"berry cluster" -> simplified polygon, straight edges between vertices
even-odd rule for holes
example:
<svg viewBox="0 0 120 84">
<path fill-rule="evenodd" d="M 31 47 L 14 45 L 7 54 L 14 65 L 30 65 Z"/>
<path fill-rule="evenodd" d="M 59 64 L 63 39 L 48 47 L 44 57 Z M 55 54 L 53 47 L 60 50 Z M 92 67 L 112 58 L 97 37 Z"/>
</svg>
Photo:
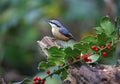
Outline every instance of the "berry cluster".
<svg viewBox="0 0 120 84">
<path fill-rule="evenodd" d="M 89 57 L 89 53 L 87 52 L 86 54 L 82 54 L 75 57 L 77 61 L 78 60 L 81 58 L 85 61 L 83 62 L 92 62 L 92 59 L 88 58 Z M 73 58 L 69 61 L 74 62 L 76 60 Z"/>
<path fill-rule="evenodd" d="M 41 78 L 39 77 L 34 77 L 33 80 L 33 84 L 40 84 L 41 80 Z"/>
<path fill-rule="evenodd" d="M 41 78 L 39 77 L 34 77 L 33 80 L 33 84 L 45 84 L 46 79 L 45 78 L 41 80 Z"/>
<path fill-rule="evenodd" d="M 97 49 L 96 45 L 92 45 L 94 46 L 91 46 L 91 49 L 96 52 L 98 52 L 98 47 Z"/>
<path fill-rule="evenodd" d="M 109 50 L 111 49 L 111 43 L 109 41 L 109 44 L 108 42 L 106 46 L 102 45 L 101 44 L 100 49 L 106 50 L 104 49 Z M 99 49 L 98 49 L 96 45 L 92 45 L 94 46 L 91 46 L 91 49 L 96 52 L 98 52 Z M 106 51 L 102 51 L 101 54 L 102 56 L 106 56 L 107 54 L 107 52 Z"/>
<path fill-rule="evenodd" d="M 74 59 L 78 60 L 82 57 L 79 55 L 75 57 L 75 59 L 73 58 L 69 61 L 74 62 L 76 60 Z"/>
<path fill-rule="evenodd" d="M 99 53 L 100 52 L 103 57 L 104 55 L 104 58 L 107 54 L 106 50 L 110 50 L 111 48 L 111 43 L 110 42 L 105 45 L 107 46 L 104 45 L 100 45 L 102 46 L 98 47 L 95 45 L 91 46 L 91 48 L 95 53 Z M 84 61 L 85 62 L 92 62 L 92 60 L 93 59 L 89 58 L 89 53 L 87 51 L 87 53 L 79 55 L 80 56 L 76 56 L 76 57 L 71 59 L 70 62 L 75 62 L 75 60 L 79 60 L 81 57 Z"/>
<path fill-rule="evenodd" d="M 82 59 L 83 57 L 84 62 L 92 62 L 92 59 L 88 58 L 89 57 L 89 53 L 88 52 L 85 54 L 81 54 Z"/>
<path fill-rule="evenodd" d="M 111 43 L 108 43 L 107 46 L 107 50 L 110 50 L 111 46 Z"/>
<path fill-rule="evenodd" d="M 46 78 L 42 79 L 39 77 L 34 77 L 33 80 L 33 84 L 45 84 Z M 50 74 L 51 73 L 50 70 L 46 70 L 46 74 Z"/>
</svg>

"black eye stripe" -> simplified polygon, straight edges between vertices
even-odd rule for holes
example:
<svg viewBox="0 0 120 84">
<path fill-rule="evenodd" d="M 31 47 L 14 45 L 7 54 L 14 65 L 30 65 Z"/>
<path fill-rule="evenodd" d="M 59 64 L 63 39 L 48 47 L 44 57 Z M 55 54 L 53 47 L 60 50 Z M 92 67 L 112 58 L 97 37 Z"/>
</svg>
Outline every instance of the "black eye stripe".
<svg viewBox="0 0 120 84">
<path fill-rule="evenodd" d="M 61 27 L 59 25 L 53 22 L 50 22 L 53 24 L 57 26 L 57 27 Z"/>
</svg>

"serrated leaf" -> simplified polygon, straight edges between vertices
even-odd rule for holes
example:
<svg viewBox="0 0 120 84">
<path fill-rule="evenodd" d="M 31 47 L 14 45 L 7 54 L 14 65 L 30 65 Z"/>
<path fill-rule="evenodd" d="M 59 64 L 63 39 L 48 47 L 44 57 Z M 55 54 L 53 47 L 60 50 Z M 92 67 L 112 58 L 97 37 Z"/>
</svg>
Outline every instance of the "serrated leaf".
<svg viewBox="0 0 120 84">
<path fill-rule="evenodd" d="M 106 35 L 110 35 L 115 31 L 114 27 L 111 22 L 110 22 L 108 17 L 104 17 L 101 22 L 100 24 L 103 30 Z"/>
<path fill-rule="evenodd" d="M 50 62 L 57 64 L 55 65 L 62 64 L 64 63 L 64 59 L 62 58 L 49 56 L 47 59 L 49 63 Z"/>
<path fill-rule="evenodd" d="M 62 70 L 61 77 L 62 80 L 66 79 L 66 78 L 68 74 L 66 70 L 64 70 L 66 69 Z"/>
<path fill-rule="evenodd" d="M 61 71 L 62 70 L 58 70 L 54 71 L 54 74 L 60 75 Z"/>
<path fill-rule="evenodd" d="M 96 38 L 94 36 L 90 35 L 89 36 L 83 37 L 81 40 L 81 42 L 87 43 L 91 44 L 89 43 L 96 43 Z"/>
<path fill-rule="evenodd" d="M 48 68 L 47 62 L 40 62 L 38 65 L 39 69 L 44 69 L 44 70 Z"/>
<path fill-rule="evenodd" d="M 55 46 L 52 46 L 54 47 L 50 47 L 49 49 L 46 49 L 49 55 L 54 56 L 58 56 L 56 57 L 60 56 L 63 56 L 64 58 L 65 54 L 66 53 L 64 53 L 62 48 L 59 48 Z"/>
<path fill-rule="evenodd" d="M 66 57 L 64 58 L 68 59 L 72 59 L 70 58 L 77 56 L 81 54 L 80 50 L 76 49 L 77 48 L 72 49 L 71 47 L 66 47 L 68 48 L 65 48 L 64 52 L 66 53 Z"/>
<path fill-rule="evenodd" d="M 44 69 L 45 70 L 49 68 L 50 66 L 54 66 L 57 65 L 53 62 L 40 62 L 38 65 L 39 70 L 40 69 Z"/>
<path fill-rule="evenodd" d="M 96 34 L 101 34 L 103 31 L 104 30 L 100 27 L 96 27 L 94 28 L 96 32 Z"/>
<path fill-rule="evenodd" d="M 74 48 L 76 48 L 82 52 L 84 52 L 88 51 L 91 46 L 91 44 L 87 42 L 88 43 L 80 42 L 78 44 L 77 42 L 74 46 Z"/>
<path fill-rule="evenodd" d="M 98 54 L 94 54 L 90 56 L 89 55 L 88 59 L 92 59 L 92 62 L 86 62 L 89 63 L 93 63 L 97 61 L 98 61 L 98 60 L 100 56 Z"/>
<path fill-rule="evenodd" d="M 81 52 L 85 52 L 89 50 L 91 46 L 97 44 L 97 40 L 96 37 L 89 35 L 91 36 L 87 36 L 82 39 L 81 42 L 75 44 L 74 47 L 75 48 L 79 49 Z"/>
<path fill-rule="evenodd" d="M 97 34 L 98 45 L 105 45 L 111 38 L 106 35 L 105 33 L 100 33 L 102 34 Z"/>
<path fill-rule="evenodd" d="M 109 50 L 106 51 L 107 55 L 105 56 L 100 56 L 100 60 L 98 62 L 102 64 L 108 64 L 106 65 L 116 64 L 118 59 L 118 58 L 115 54 L 115 50 L 116 48 L 114 46 L 110 48 L 112 49 L 108 51 Z"/>
</svg>

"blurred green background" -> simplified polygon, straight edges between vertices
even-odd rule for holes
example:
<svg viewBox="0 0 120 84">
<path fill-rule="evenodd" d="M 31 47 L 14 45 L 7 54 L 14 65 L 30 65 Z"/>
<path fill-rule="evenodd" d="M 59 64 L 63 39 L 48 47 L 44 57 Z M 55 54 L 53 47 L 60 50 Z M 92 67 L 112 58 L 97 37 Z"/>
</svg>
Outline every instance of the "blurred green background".
<svg viewBox="0 0 120 84">
<path fill-rule="evenodd" d="M 120 1 L 118 0 L 0 0 L 0 76 L 5 78 L 6 83 L 7 82 L 12 81 L 19 81 L 26 77 L 32 77 L 39 72 L 42 73 L 41 71 L 38 71 L 37 66 L 40 61 L 45 60 L 44 56 L 41 53 L 36 41 L 41 40 L 44 36 L 49 35 L 47 36 L 52 36 L 51 32 L 50 27 L 46 21 L 49 19 L 56 19 L 60 21 L 64 26 L 68 28 L 69 31 L 74 35 L 75 39 L 79 41 L 82 36 L 84 35 L 93 33 L 92 28 L 97 25 L 98 25 L 99 21 L 103 16 L 108 15 L 111 19 L 113 21 L 115 16 L 119 16 L 120 14 L 120 10 L 119 12 L 120 6 Z M 55 83 L 50 83 L 53 84 Z"/>
</svg>

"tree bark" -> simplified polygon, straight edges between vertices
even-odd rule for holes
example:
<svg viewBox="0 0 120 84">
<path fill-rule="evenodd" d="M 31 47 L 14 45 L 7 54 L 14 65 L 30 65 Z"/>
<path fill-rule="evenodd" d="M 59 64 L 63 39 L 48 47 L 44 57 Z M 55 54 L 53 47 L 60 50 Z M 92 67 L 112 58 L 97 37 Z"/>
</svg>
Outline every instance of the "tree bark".
<svg viewBox="0 0 120 84">
<path fill-rule="evenodd" d="M 76 64 L 70 66 L 68 70 L 69 73 L 67 77 L 62 83 L 63 84 L 120 84 L 120 62 L 119 60 L 117 65 L 107 65 L 95 64 L 94 67 L 90 65 L 80 62 Z M 63 47 L 61 45 L 57 43 L 58 42 L 54 40 L 54 42 L 51 37 L 47 36 L 46 36 L 40 41 L 36 41 L 39 43 L 38 44 L 47 58 L 48 54 L 45 49 L 46 48 L 53 46 Z"/>
</svg>

